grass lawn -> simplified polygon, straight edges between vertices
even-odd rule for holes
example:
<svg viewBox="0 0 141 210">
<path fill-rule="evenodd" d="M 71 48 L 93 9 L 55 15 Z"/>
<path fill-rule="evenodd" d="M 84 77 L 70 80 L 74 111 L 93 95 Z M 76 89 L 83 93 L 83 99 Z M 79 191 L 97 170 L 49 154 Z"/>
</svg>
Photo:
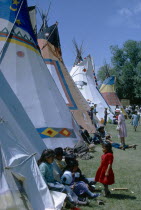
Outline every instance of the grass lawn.
<svg viewBox="0 0 141 210">
<path fill-rule="evenodd" d="M 95 199 L 91 200 L 89 206 L 80 206 L 81 210 L 90 210 L 94 209 L 95 210 L 99 209 L 120 210 L 141 210 L 141 151 L 140 153 L 141 145 L 141 125 L 138 127 L 136 133 L 130 123 L 130 120 L 126 120 L 128 138 L 127 136 L 126 140 L 126 144 L 136 144 L 138 145 L 136 150 L 132 149 L 126 149 L 125 151 L 113 148 L 114 158 L 113 169 L 115 176 L 115 184 L 109 186 L 109 189 L 116 188 L 128 188 L 128 191 L 119 190 L 117 191 L 111 191 L 112 194 L 110 198 L 106 198 L 102 196 L 98 198 L 104 200 L 106 205 L 98 205 Z M 79 159 L 80 168 L 84 174 L 88 177 L 94 177 L 97 170 L 100 164 L 100 158 L 102 154 L 102 150 L 100 145 L 97 145 L 94 154 L 93 152 L 94 158 L 87 160 L 83 160 Z M 116 130 L 116 125 L 111 124 L 107 124 L 106 129 L 112 136 L 112 140 L 119 143 L 120 141 L 117 136 L 118 132 Z M 96 185 L 96 189 L 100 191 L 103 189 L 102 184 L 98 183 Z"/>
</svg>

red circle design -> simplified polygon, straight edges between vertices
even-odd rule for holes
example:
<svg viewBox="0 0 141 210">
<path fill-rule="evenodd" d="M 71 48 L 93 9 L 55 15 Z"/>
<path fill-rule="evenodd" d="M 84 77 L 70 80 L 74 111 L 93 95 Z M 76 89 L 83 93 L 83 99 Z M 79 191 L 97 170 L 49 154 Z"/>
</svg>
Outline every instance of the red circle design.
<svg viewBox="0 0 141 210">
<path fill-rule="evenodd" d="M 24 52 L 20 51 L 18 51 L 17 54 L 18 57 L 24 57 Z"/>
</svg>

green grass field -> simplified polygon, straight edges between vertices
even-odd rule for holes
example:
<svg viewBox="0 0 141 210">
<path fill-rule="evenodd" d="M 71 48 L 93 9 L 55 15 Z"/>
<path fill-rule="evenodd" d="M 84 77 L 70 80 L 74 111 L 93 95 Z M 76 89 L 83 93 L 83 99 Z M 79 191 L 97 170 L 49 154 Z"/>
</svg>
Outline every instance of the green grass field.
<svg viewBox="0 0 141 210">
<path fill-rule="evenodd" d="M 141 210 L 141 154 L 140 150 L 141 146 L 141 125 L 138 127 L 136 133 L 130 123 L 130 120 L 126 120 L 128 136 L 126 139 L 126 144 L 136 144 L 138 145 L 136 150 L 132 149 L 126 149 L 125 151 L 113 148 L 114 158 L 113 169 L 115 176 L 115 184 L 109 186 L 109 189 L 116 188 L 128 188 L 128 191 L 118 190 L 111 191 L 111 195 L 108 199 L 102 196 L 98 198 L 101 199 L 105 202 L 105 205 L 99 205 L 95 199 L 91 200 L 89 206 L 80 206 L 81 210 L 90 210 L 94 209 L 95 210 L 99 209 L 120 210 Z M 94 177 L 98 167 L 100 163 L 100 158 L 102 154 L 102 150 L 100 145 L 97 145 L 95 151 L 93 154 L 94 158 L 87 160 L 83 160 L 79 159 L 80 168 L 84 174 L 88 177 Z M 118 132 L 116 130 L 116 125 L 111 124 L 107 124 L 106 129 L 112 136 L 112 140 L 119 143 L 120 141 L 117 136 Z M 102 184 L 98 183 L 96 185 L 96 190 L 101 191 L 103 188 Z"/>
</svg>

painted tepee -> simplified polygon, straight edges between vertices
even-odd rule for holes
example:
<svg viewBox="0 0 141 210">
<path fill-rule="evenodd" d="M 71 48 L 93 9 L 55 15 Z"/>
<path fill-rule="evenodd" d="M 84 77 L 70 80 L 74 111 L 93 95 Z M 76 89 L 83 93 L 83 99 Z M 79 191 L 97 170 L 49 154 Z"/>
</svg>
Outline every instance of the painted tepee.
<svg viewBox="0 0 141 210">
<path fill-rule="evenodd" d="M 35 36 L 37 36 L 37 28 L 36 15 L 36 6 L 31 6 L 29 7 L 28 8 L 29 14 L 32 27 L 32 28 L 34 32 Z"/>
<path fill-rule="evenodd" d="M 21 210 L 32 209 L 36 210 L 53 209 L 61 209 L 65 195 L 65 194 L 54 192 L 50 192 L 48 188 L 41 175 L 37 165 L 36 160 L 40 156 L 42 152 L 46 147 L 46 146 L 41 139 L 18 99 L 3 76 L 2 72 L 0 72 L 0 209 L 3 210 L 12 209 L 16 210 L 23 209 Z M 61 197 L 58 199 L 59 195 Z"/>
<path fill-rule="evenodd" d="M 120 108 L 122 105 L 115 91 L 115 76 L 111 76 L 107 78 L 106 78 L 100 88 L 100 91 L 106 101 L 109 105 L 114 112 L 117 104 Z"/>
<path fill-rule="evenodd" d="M 0 1 L 0 51 L 1 55 L 0 60 L 0 64 L 1 70 L 26 111 L 29 117 L 39 133 L 47 147 L 52 148 L 59 147 L 73 147 L 76 143 L 79 138 L 79 134 L 78 129 L 70 111 L 69 110 L 54 81 L 41 56 L 33 30 L 29 19 L 29 15 L 26 0 L 12 1 L 14 0 L 7 0 L 3 1 Z"/>
<path fill-rule="evenodd" d="M 77 87 L 76 86 L 64 64 L 62 57 L 60 42 L 60 40 L 58 30 L 58 23 L 55 24 L 49 27 L 48 28 L 46 17 L 47 16 L 43 15 L 43 23 L 38 33 L 38 41 L 41 52 L 45 62 L 56 84 L 66 103 L 73 115 L 77 123 L 83 127 L 83 128 L 87 129 L 89 133 L 93 133 L 95 132 L 95 128 L 91 121 L 87 111 L 89 111 L 89 106 Z"/>
<path fill-rule="evenodd" d="M 100 121 L 103 121 L 104 117 L 104 112 L 105 108 L 110 108 L 109 106 L 104 99 L 99 91 L 95 80 L 97 78 L 94 78 L 95 76 L 94 68 L 91 56 L 89 55 L 85 58 L 82 61 L 82 55 L 80 60 L 80 57 L 77 52 L 77 57 L 75 61 L 74 65 L 70 72 L 70 74 L 72 77 L 75 83 L 90 106 L 92 106 L 95 104 L 97 104 L 97 115 L 96 115 Z M 80 52 L 79 49 L 78 51 Z M 77 48 L 77 45 L 76 46 Z"/>
</svg>

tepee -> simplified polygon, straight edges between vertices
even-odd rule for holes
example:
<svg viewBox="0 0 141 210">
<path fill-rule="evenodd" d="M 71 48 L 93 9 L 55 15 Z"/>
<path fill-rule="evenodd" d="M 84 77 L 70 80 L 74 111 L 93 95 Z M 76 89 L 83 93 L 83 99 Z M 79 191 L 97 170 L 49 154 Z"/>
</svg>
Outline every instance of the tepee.
<svg viewBox="0 0 141 210">
<path fill-rule="evenodd" d="M 68 70 L 66 68 L 62 58 L 61 48 L 59 35 L 58 28 L 58 23 L 55 24 L 49 27 L 48 27 L 46 18 L 46 14 L 42 16 L 43 23 L 38 33 L 38 42 L 42 55 L 47 66 L 56 84 L 66 103 L 73 115 L 77 123 L 83 127 L 83 128 L 87 129 L 89 133 L 93 133 L 95 132 L 95 128 L 91 121 L 87 111 L 89 111 L 89 106 L 88 104 L 82 95 L 69 74 Z"/>
<path fill-rule="evenodd" d="M 33 31 L 30 21 L 27 4 L 26 0 L 13 1 L 9 0 L 0 1 L 0 54 L 1 52 L 0 62 L 1 70 L 10 85 L 18 98 L 22 104 L 28 115 L 34 125 L 42 138 L 44 142 L 49 148 L 62 147 L 73 147 L 80 138 L 78 128 L 73 118 L 71 113 L 66 105 L 64 100 L 59 91 L 53 79 L 42 58 L 38 47 L 37 40 Z"/>
<path fill-rule="evenodd" d="M 89 55 L 85 58 L 82 60 L 79 55 L 78 57 L 78 51 L 80 54 L 80 50 L 78 48 L 77 43 L 75 46 L 77 49 L 77 57 L 73 66 L 70 72 L 70 74 L 75 83 L 90 106 L 92 106 L 95 104 L 97 104 L 97 108 L 96 108 L 98 113 L 96 115 L 101 122 L 103 121 L 104 117 L 104 112 L 105 108 L 110 108 L 109 106 L 104 99 L 99 91 L 94 77 L 95 77 L 95 75 L 93 63 L 91 56 Z"/>
<path fill-rule="evenodd" d="M 46 146 L 41 139 L 23 108 L 21 104 L 5 79 L 1 71 L 0 74 L 0 209 L 3 210 L 12 209 L 16 210 L 23 209 L 21 210 L 32 209 L 36 210 L 53 209 L 61 209 L 63 202 L 65 198 L 65 194 L 56 192 L 52 192 L 52 196 L 49 190 L 41 175 L 37 165 L 36 160 Z"/>
<path fill-rule="evenodd" d="M 31 6 L 27 8 L 29 9 L 28 10 L 29 14 L 32 27 L 32 28 L 34 32 L 35 36 L 37 36 L 37 29 L 36 16 L 36 6 Z"/>
<path fill-rule="evenodd" d="M 100 91 L 106 101 L 109 105 L 113 111 L 114 112 L 117 105 L 120 107 L 122 107 L 122 105 L 115 91 L 115 76 L 111 76 L 107 78 L 103 81 L 103 83 L 100 88 Z"/>
</svg>

